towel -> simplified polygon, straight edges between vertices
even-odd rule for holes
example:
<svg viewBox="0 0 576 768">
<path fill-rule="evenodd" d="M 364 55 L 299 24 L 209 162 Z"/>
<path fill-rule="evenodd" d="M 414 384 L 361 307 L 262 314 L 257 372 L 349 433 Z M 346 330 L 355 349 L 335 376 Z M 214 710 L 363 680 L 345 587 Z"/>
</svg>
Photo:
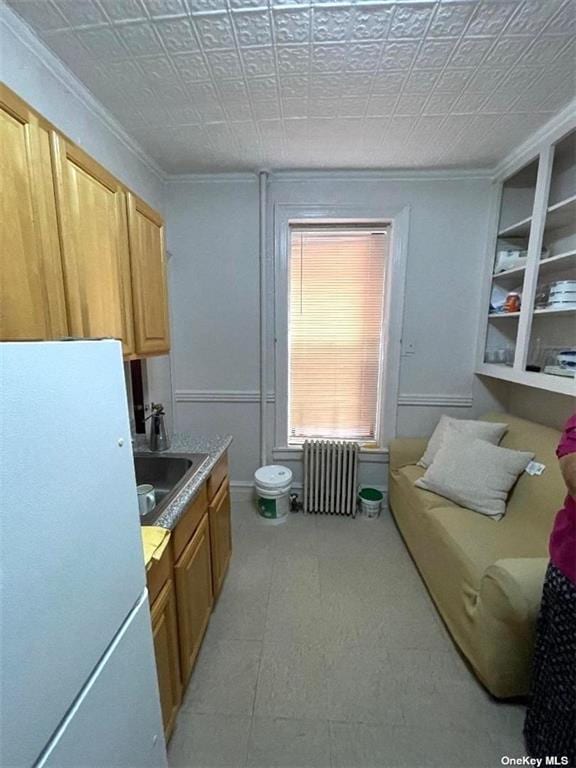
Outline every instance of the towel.
<svg viewBox="0 0 576 768">
<path fill-rule="evenodd" d="M 144 557 L 146 570 L 150 570 L 153 560 L 160 560 L 165 549 L 168 544 L 170 537 L 170 531 L 161 527 L 153 526 L 141 526 L 141 532 Z"/>
</svg>

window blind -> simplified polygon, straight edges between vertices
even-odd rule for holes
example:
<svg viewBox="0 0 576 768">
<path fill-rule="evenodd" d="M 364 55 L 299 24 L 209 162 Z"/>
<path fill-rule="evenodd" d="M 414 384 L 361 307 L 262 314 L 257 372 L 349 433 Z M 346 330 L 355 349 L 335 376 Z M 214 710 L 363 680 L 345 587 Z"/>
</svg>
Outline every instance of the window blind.
<svg viewBox="0 0 576 768">
<path fill-rule="evenodd" d="M 330 228 L 306 229 L 293 226 L 291 231 L 289 270 L 289 440 L 293 442 L 307 438 L 364 439 L 375 439 L 378 411 L 380 357 L 385 276 L 388 253 L 388 239 L 386 229 Z"/>
</svg>

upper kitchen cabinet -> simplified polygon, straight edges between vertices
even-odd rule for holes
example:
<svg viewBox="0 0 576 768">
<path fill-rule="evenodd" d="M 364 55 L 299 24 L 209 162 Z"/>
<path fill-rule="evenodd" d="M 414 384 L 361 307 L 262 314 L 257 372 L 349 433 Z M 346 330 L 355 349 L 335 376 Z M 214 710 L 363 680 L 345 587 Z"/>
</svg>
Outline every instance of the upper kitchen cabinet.
<svg viewBox="0 0 576 768">
<path fill-rule="evenodd" d="M 136 354 L 144 356 L 167 353 L 170 347 L 164 236 L 164 224 L 160 215 L 129 191 L 127 199 L 128 222 L 132 278 L 132 289 L 134 305 L 134 319 Z"/>
<path fill-rule="evenodd" d="M 0 307 L 0 339 L 7 340 L 50 339 L 66 335 L 68 331 L 52 174 L 50 146 L 50 127 L 23 102 L 4 85 L 0 84 L 0 128 L 2 192 L 3 203 L 0 227 L 2 244 L 1 252 Z"/>
<path fill-rule="evenodd" d="M 131 355 L 135 352 L 134 342 L 130 264 L 124 187 L 116 179 L 84 152 L 60 135 L 52 133 L 55 161 L 57 206 L 60 219 L 61 240 L 70 334 L 81 337 L 114 337 L 122 340 L 124 355 Z"/>
</svg>

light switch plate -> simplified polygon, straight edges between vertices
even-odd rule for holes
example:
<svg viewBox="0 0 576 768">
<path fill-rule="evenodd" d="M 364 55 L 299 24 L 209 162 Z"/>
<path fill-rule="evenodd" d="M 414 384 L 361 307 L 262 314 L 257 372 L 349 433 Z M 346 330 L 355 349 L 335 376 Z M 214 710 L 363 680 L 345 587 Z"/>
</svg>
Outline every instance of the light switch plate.
<svg viewBox="0 0 576 768">
<path fill-rule="evenodd" d="M 415 342 L 412 340 L 407 340 L 402 343 L 402 356 L 411 356 L 415 355 Z"/>
</svg>

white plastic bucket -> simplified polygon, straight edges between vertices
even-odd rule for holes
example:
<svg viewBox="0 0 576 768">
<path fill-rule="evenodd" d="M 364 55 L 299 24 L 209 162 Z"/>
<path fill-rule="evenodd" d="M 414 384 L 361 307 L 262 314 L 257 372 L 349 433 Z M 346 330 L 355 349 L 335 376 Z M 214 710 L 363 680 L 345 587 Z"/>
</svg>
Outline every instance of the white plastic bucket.
<svg viewBox="0 0 576 768">
<path fill-rule="evenodd" d="M 268 465 L 257 470 L 254 477 L 258 511 L 261 518 L 271 524 L 280 524 L 286 521 L 290 507 L 290 491 L 292 479 L 292 473 L 290 469 L 279 465 Z"/>
<path fill-rule="evenodd" d="M 360 503 L 362 514 L 367 518 L 372 519 L 377 518 L 380 514 L 381 506 L 383 498 L 383 494 L 375 488 L 365 488 L 360 491 L 359 496 Z"/>
</svg>

